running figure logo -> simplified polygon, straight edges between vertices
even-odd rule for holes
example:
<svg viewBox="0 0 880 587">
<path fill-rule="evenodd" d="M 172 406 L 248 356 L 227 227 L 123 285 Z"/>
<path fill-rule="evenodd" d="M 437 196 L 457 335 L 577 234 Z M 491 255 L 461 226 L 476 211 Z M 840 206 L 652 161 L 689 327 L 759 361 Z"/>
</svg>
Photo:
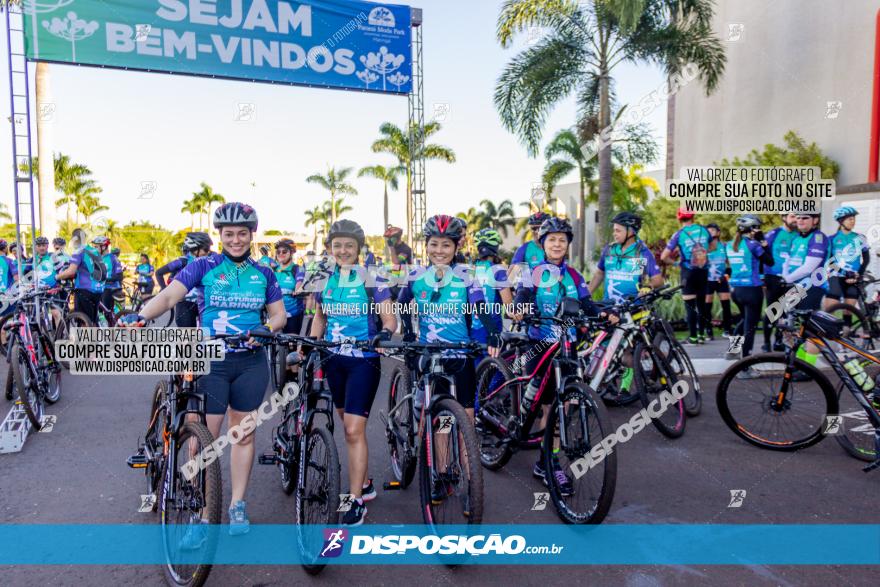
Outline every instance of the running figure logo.
<svg viewBox="0 0 880 587">
<path fill-rule="evenodd" d="M 343 545 L 348 537 L 348 531 L 343 529 L 334 530 L 330 529 L 324 529 L 324 547 L 319 557 L 328 558 L 337 557 L 341 555 L 344 549 Z"/>
<path fill-rule="evenodd" d="M 454 421 L 454 416 L 450 415 L 441 415 L 439 418 L 439 427 L 437 431 L 438 434 L 447 434 L 451 431 Z"/>
<path fill-rule="evenodd" d="M 728 508 L 737 508 L 741 507 L 747 494 L 747 490 L 730 490 L 730 500 Z"/>
<path fill-rule="evenodd" d="M 549 501 L 549 493 L 545 492 L 534 492 L 534 503 L 531 509 L 533 511 L 540 511 L 545 510 L 547 505 Z"/>
</svg>

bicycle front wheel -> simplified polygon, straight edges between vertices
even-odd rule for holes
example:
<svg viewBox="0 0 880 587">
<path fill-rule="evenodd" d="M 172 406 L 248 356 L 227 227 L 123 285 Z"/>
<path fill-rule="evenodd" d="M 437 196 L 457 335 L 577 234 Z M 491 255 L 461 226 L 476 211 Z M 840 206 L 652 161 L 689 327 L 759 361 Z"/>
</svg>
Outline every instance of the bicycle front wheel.
<svg viewBox="0 0 880 587">
<path fill-rule="evenodd" d="M 849 389 L 841 382 L 838 387 L 837 392 L 840 421 L 835 434 L 835 438 L 842 448 L 852 457 L 867 462 L 874 462 L 877 458 L 875 442 L 875 430 L 864 409 L 855 399 Z M 876 369 L 866 369 L 870 377 L 874 377 Z M 875 388 L 874 393 L 880 391 Z"/>
<path fill-rule="evenodd" d="M 296 499 L 298 541 L 303 569 L 313 576 L 321 572 L 325 565 L 315 563 L 319 560 L 323 545 L 323 534 L 314 531 L 315 526 L 332 526 L 338 524 L 339 513 L 340 467 L 337 449 L 332 435 L 326 427 L 313 427 L 308 431 L 302 447 L 300 456 L 302 473 Z"/>
<path fill-rule="evenodd" d="M 699 378 L 686 350 L 675 339 L 671 340 L 664 332 L 656 335 L 653 341 L 654 347 L 665 357 L 677 379 L 687 385 L 687 394 L 683 399 L 685 411 L 688 417 L 695 417 L 700 414 L 702 405 L 702 396 Z"/>
<path fill-rule="evenodd" d="M 665 436 L 669 438 L 678 438 L 684 434 L 687 420 L 683 399 L 673 400 L 671 404 L 664 401 L 664 394 L 672 394 L 673 388 L 678 380 L 674 370 L 665 356 L 654 351 L 653 347 L 648 347 L 644 342 L 638 341 L 635 346 L 633 354 L 636 387 L 638 390 L 642 405 L 647 408 L 654 404 L 653 410 L 656 414 L 663 404 L 667 403 L 666 407 L 655 417 L 651 417 L 652 424 Z M 692 393 L 693 389 L 687 389 L 688 393 Z"/>
<path fill-rule="evenodd" d="M 416 465 L 415 452 L 411 446 L 411 439 L 416 438 L 413 430 L 412 397 L 403 400 L 412 390 L 410 373 L 405 365 L 397 365 L 391 373 L 388 401 L 388 422 L 386 432 L 389 444 L 391 468 L 395 478 L 400 484 L 402 488 L 407 488 L 411 483 L 415 475 Z"/>
<path fill-rule="evenodd" d="M 606 407 L 588 387 L 581 383 L 573 383 L 568 385 L 550 410 L 542 450 L 542 456 L 547 486 L 558 515 L 565 523 L 580 524 L 600 524 L 611 508 L 616 486 L 616 450 L 600 456 L 592 454 L 594 447 L 598 447 L 604 437 L 613 433 L 610 419 Z"/>
<path fill-rule="evenodd" d="M 876 344 L 872 337 L 872 327 L 871 323 L 859 308 L 849 304 L 838 302 L 830 306 L 826 311 L 834 316 L 850 323 L 844 329 L 843 336 L 849 339 L 864 350 L 872 350 L 876 348 Z"/>
<path fill-rule="evenodd" d="M 434 401 L 430 411 L 430 420 L 422 426 L 423 435 L 419 460 L 420 494 L 423 517 L 426 524 L 433 526 L 443 524 L 481 524 L 483 508 L 483 482 L 479 446 L 473 424 L 464 408 L 454 399 L 447 397 Z"/>
<path fill-rule="evenodd" d="M 490 470 L 500 470 L 512 457 L 512 450 L 506 436 L 503 432 L 515 418 L 513 392 L 513 386 L 507 386 L 506 382 L 513 379 L 513 374 L 505 362 L 499 359 L 490 357 L 483 360 L 476 369 L 476 394 L 478 406 L 476 414 L 476 430 L 480 439 L 480 456 L 482 465 Z"/>
<path fill-rule="evenodd" d="M 222 486 L 219 459 L 194 474 L 191 479 L 187 479 L 184 466 L 215 440 L 206 426 L 199 422 L 186 422 L 177 434 L 175 458 L 176 468 L 166 467 L 160 502 L 161 521 L 166 564 L 164 569 L 166 578 L 169 584 L 188 587 L 201 587 L 208 578 L 212 565 L 203 561 L 210 561 L 214 556 L 217 540 L 217 528 L 221 521 Z"/>
<path fill-rule="evenodd" d="M 22 405 L 29 420 L 34 429 L 38 430 L 42 427 L 43 405 L 43 396 L 38 390 L 38 383 L 34 377 L 32 367 L 27 353 L 18 340 L 12 346 L 10 366 L 19 399 L 18 403 Z"/>
<path fill-rule="evenodd" d="M 782 392 L 787 361 L 784 353 L 763 353 L 745 358 L 726 370 L 717 386 L 716 401 L 722 420 L 739 437 L 756 446 L 776 451 L 792 451 L 808 447 L 822 440 L 828 416 L 838 416 L 838 400 L 830 381 L 817 368 L 795 359 L 792 375 L 802 372 L 804 381 L 789 379 L 785 398 L 780 405 L 779 397 Z"/>
</svg>

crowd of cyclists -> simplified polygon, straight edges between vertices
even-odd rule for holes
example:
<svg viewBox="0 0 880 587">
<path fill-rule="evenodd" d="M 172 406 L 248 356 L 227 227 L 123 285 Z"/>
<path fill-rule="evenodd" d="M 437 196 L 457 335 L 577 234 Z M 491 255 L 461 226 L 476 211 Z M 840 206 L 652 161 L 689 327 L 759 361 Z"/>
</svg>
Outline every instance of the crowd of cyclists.
<svg viewBox="0 0 880 587">
<path fill-rule="evenodd" d="M 389 340 L 398 332 L 405 342 L 483 342 L 487 356 L 497 356 L 506 322 L 555 315 L 564 299 L 576 299 L 584 316 L 605 316 L 614 324 L 613 304 L 636 297 L 645 287 L 657 289 L 665 285 L 660 266 L 678 264 L 687 324 L 686 344 L 699 345 L 713 338 L 712 302 L 717 294 L 722 308 L 722 334 L 743 336 L 741 348 L 727 358 L 747 357 L 752 353 L 758 328 L 764 315 L 763 350 L 778 349 L 782 342 L 763 312 L 764 305 L 778 301 L 792 286 L 801 285 L 807 292 L 796 308 L 818 310 L 837 300 L 854 301 L 854 288 L 870 261 L 867 239 L 853 231 L 857 210 L 846 205 L 833 212 L 839 228 L 831 237 L 820 231 L 818 213 L 783 214 L 781 225 L 763 234 L 761 218 L 750 214 L 736 218 L 734 238 L 724 243 L 718 224 L 698 225 L 692 212 L 678 210 L 679 227 L 658 259 L 639 237 L 643 219 L 637 214 L 623 211 L 612 219 L 612 242 L 603 248 L 590 280 L 567 262 L 574 231 L 568 220 L 537 211 L 528 218 L 531 239 L 517 249 L 508 267 L 501 262 L 502 237 L 495 229 L 483 229 L 470 236 L 476 250 L 472 256 L 462 249 L 468 232 L 464 220 L 451 215 L 433 215 L 424 225 L 425 265 L 415 258 L 400 229 L 389 225 L 384 235 L 389 256 L 385 264 L 368 249 L 363 228 L 353 220 L 341 219 L 330 225 L 321 256 L 309 251 L 301 264 L 295 260 L 296 244 L 286 237 L 253 255 L 258 219 L 255 208 L 235 201 L 219 206 L 212 217 L 220 238 L 220 253 L 207 232 L 187 233 L 181 256 L 156 269 L 143 253 L 134 271 L 138 289 L 146 301 L 139 311 L 120 320 L 120 326 L 144 326 L 172 310 L 177 327 L 205 327 L 211 335 L 242 334 L 262 327 L 278 333 L 299 334 L 332 343 L 324 368 L 334 404 L 343 425 L 352 505 L 342 518 L 345 525 L 363 524 L 368 502 L 378 496 L 371 477 L 366 428 L 380 384 L 383 365 L 380 351 L 354 343 Z M 110 308 L 122 288 L 123 268 L 109 238 L 98 235 L 68 255 L 64 238 L 54 238 L 52 254 L 46 237 L 36 238 L 36 258 L 22 259 L 24 270 L 49 287 L 72 279 L 75 309 L 95 320 L 100 304 Z M 253 338 L 247 346 L 231 350 L 197 381 L 206 398 L 207 424 L 214 438 L 219 436 L 224 422 L 235 427 L 264 400 L 270 377 L 266 350 Z M 253 434 L 247 434 L 231 447 L 230 534 L 248 532 L 246 494 L 254 456 Z M 473 417 L 476 385 L 476 360 L 450 350 L 444 353 L 443 369 L 454 376 L 456 399 Z M 18 280 L 17 247 L 0 240 L 0 292 Z M 532 473 L 546 484 L 551 476 L 563 493 L 572 491 L 570 474 L 553 457 L 550 471 L 539 458 Z M 522 410 L 530 409 L 543 374 L 533 358 L 525 370 L 535 375 L 524 391 Z M 559 337 L 559 330 L 546 323 L 532 323 L 526 332 L 533 343 Z M 811 281 L 812 273 L 832 255 L 843 270 L 823 283 Z M 358 280 L 352 276 L 369 267 L 383 267 L 375 280 Z M 543 419 L 536 427 L 546 424 L 551 395 L 543 395 Z M 817 353 L 807 348 L 797 356 L 814 365 Z M 620 380 L 623 391 L 633 383 L 631 367 Z M 738 309 L 739 319 L 734 325 L 731 299 Z M 556 279 L 541 281 L 546 273 Z M 755 376 L 747 370 L 740 377 Z"/>
</svg>

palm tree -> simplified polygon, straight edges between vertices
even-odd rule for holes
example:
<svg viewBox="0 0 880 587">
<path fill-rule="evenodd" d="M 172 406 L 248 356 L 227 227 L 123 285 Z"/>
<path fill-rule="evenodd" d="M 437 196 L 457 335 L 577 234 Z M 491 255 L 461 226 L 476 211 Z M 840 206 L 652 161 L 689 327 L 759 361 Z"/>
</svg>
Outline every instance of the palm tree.
<svg viewBox="0 0 880 587">
<path fill-rule="evenodd" d="M 8 213 L 8 209 L 6 204 L 4 203 L 0 203 L 0 219 L 5 220 L 12 221 L 12 216 Z"/>
<path fill-rule="evenodd" d="M 324 225 L 324 235 L 328 234 L 331 226 L 341 215 L 354 209 L 350 206 L 346 205 L 344 198 L 340 198 L 333 201 L 326 201 L 322 204 L 321 209 L 322 221 Z"/>
<path fill-rule="evenodd" d="M 348 176 L 352 172 L 352 168 L 344 168 L 338 169 L 329 167 L 326 175 L 314 174 L 308 177 L 306 181 L 310 183 L 314 183 L 319 185 L 330 192 L 330 204 L 328 208 L 330 211 L 330 223 L 336 223 L 337 214 L 336 199 L 338 195 L 350 194 L 355 195 L 358 193 L 356 189 L 345 181 Z"/>
<path fill-rule="evenodd" d="M 660 185 L 651 177 L 642 175 L 643 167 L 635 163 L 627 169 L 615 168 L 613 181 L 614 191 L 613 203 L 615 212 L 620 211 L 628 211 L 633 212 L 641 210 L 646 206 L 651 195 L 649 189 L 656 193 L 660 192 Z"/>
<path fill-rule="evenodd" d="M 509 200 L 503 200 L 497 205 L 492 201 L 488 199 L 483 199 L 480 203 L 484 215 L 488 220 L 491 227 L 500 232 L 506 237 L 508 233 L 508 229 L 514 227 L 516 222 L 513 203 Z"/>
<path fill-rule="evenodd" d="M 380 127 L 380 133 L 381 137 L 372 144 L 372 152 L 387 153 L 397 158 L 398 165 L 406 170 L 406 233 L 412 247 L 412 222 L 414 213 L 412 187 L 412 161 L 419 158 L 427 160 L 437 160 L 453 163 L 457 160 L 453 149 L 437 144 L 426 144 L 427 139 L 441 130 L 441 124 L 435 121 L 424 125 L 422 140 L 414 142 L 422 144 L 420 148 L 413 144 L 412 138 L 419 132 L 416 126 L 412 127 L 409 134 L 390 122 L 383 123 Z"/>
<path fill-rule="evenodd" d="M 546 27 L 549 31 L 542 40 L 518 54 L 506 67 L 496 84 L 495 103 L 505 127 L 518 136 L 532 157 L 537 154 L 545 120 L 556 104 L 573 94 L 579 107 L 578 127 L 584 142 L 600 137 L 598 154 L 600 246 L 608 241 L 612 199 L 612 144 L 608 137 L 612 128 L 613 69 L 622 62 L 650 62 L 662 65 L 668 77 L 679 76 L 688 63 L 693 62 L 707 91 L 715 90 L 726 63 L 722 44 L 712 31 L 713 6 L 711 0 L 634 0 L 624 1 L 594 0 L 505 0 L 497 24 L 497 38 L 503 47 L 509 47 L 515 35 L 532 27 Z"/>
<path fill-rule="evenodd" d="M 82 212 L 84 219 L 87 221 L 95 214 L 101 211 L 108 210 L 109 208 L 101 204 L 99 199 L 95 194 L 99 192 L 101 188 L 98 188 L 98 192 L 95 192 L 84 194 L 78 199 L 77 206 L 78 211 Z"/>
<path fill-rule="evenodd" d="M 323 216 L 320 208 L 316 206 L 313 209 L 305 211 L 305 227 L 313 226 L 313 237 L 312 242 L 313 248 L 317 248 L 317 239 L 318 225 L 322 222 Z"/>
<path fill-rule="evenodd" d="M 104 191 L 94 181 L 86 180 L 74 186 L 73 196 L 74 206 L 76 210 L 76 224 L 80 225 L 80 216 L 82 215 L 85 220 L 98 211 L 97 209 L 93 210 L 92 207 L 98 206 L 97 195 Z M 104 206 L 103 209 L 108 209 Z"/>
<path fill-rule="evenodd" d="M 576 226 L 573 261 L 582 262 L 584 258 L 586 223 L 584 212 L 584 207 L 586 199 L 587 182 L 593 176 L 595 169 L 592 157 L 586 154 L 575 132 L 569 129 L 563 129 L 556 134 L 544 150 L 547 161 L 542 178 L 549 188 L 548 193 L 552 194 L 553 190 L 563 178 L 573 171 L 577 169 L 579 180 L 579 196 L 575 213 Z"/>
<path fill-rule="evenodd" d="M 406 171 L 402 166 L 388 167 L 380 165 L 375 165 L 360 169 L 358 173 L 358 177 L 371 177 L 382 181 L 384 186 L 383 213 L 383 227 L 389 226 L 389 201 L 388 194 L 389 186 L 394 190 L 398 190 L 398 176 L 402 173 Z"/>
<path fill-rule="evenodd" d="M 202 229 L 202 216 L 207 213 L 209 219 L 211 212 L 211 205 L 214 203 L 225 203 L 225 199 L 222 195 L 215 193 L 212 187 L 205 182 L 200 183 L 201 190 L 192 194 L 194 203 L 193 207 L 199 206 L 196 212 L 199 216 L 200 229 Z"/>
<path fill-rule="evenodd" d="M 180 209 L 181 213 L 186 213 L 190 214 L 191 220 L 191 230 L 194 230 L 194 220 L 195 214 L 200 214 L 203 209 L 202 205 L 195 196 L 189 200 L 184 200 L 181 210 Z"/>
<path fill-rule="evenodd" d="M 462 248 L 467 248 L 472 241 L 472 236 L 478 231 L 485 228 L 490 228 L 492 220 L 485 212 L 474 207 L 471 207 L 465 212 L 458 213 L 457 216 L 465 221 L 467 228 L 465 238 L 465 243 L 463 243 Z"/>
<path fill-rule="evenodd" d="M 75 193 L 89 187 L 96 186 L 95 182 L 91 179 L 92 173 L 87 166 L 73 162 L 68 155 L 60 153 L 54 155 L 51 175 L 54 179 L 55 190 L 59 191 L 65 196 L 55 201 L 55 207 L 65 206 L 66 210 L 66 218 L 69 226 L 71 220 L 71 208 L 74 202 Z M 40 169 L 42 165 L 40 157 L 35 157 L 33 161 L 33 168 Z M 50 175 L 41 175 L 45 177 Z"/>
</svg>

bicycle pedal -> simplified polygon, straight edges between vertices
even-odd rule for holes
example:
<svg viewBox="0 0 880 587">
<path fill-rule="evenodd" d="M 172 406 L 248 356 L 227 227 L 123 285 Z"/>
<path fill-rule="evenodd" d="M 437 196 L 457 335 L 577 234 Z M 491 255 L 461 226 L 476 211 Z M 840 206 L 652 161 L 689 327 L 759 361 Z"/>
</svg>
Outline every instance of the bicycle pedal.
<svg viewBox="0 0 880 587">
<path fill-rule="evenodd" d="M 392 481 L 390 482 L 383 482 L 383 490 L 387 491 L 398 490 L 404 489 L 399 481 Z"/>
<path fill-rule="evenodd" d="M 127 460 L 127 464 L 130 468 L 135 469 L 145 468 L 149 465 L 149 461 L 146 456 L 142 453 L 138 453 L 129 457 Z"/>
<path fill-rule="evenodd" d="M 258 459 L 259 464 L 264 465 L 274 465 L 278 463 L 279 459 L 275 453 L 266 453 L 259 456 Z"/>
</svg>

